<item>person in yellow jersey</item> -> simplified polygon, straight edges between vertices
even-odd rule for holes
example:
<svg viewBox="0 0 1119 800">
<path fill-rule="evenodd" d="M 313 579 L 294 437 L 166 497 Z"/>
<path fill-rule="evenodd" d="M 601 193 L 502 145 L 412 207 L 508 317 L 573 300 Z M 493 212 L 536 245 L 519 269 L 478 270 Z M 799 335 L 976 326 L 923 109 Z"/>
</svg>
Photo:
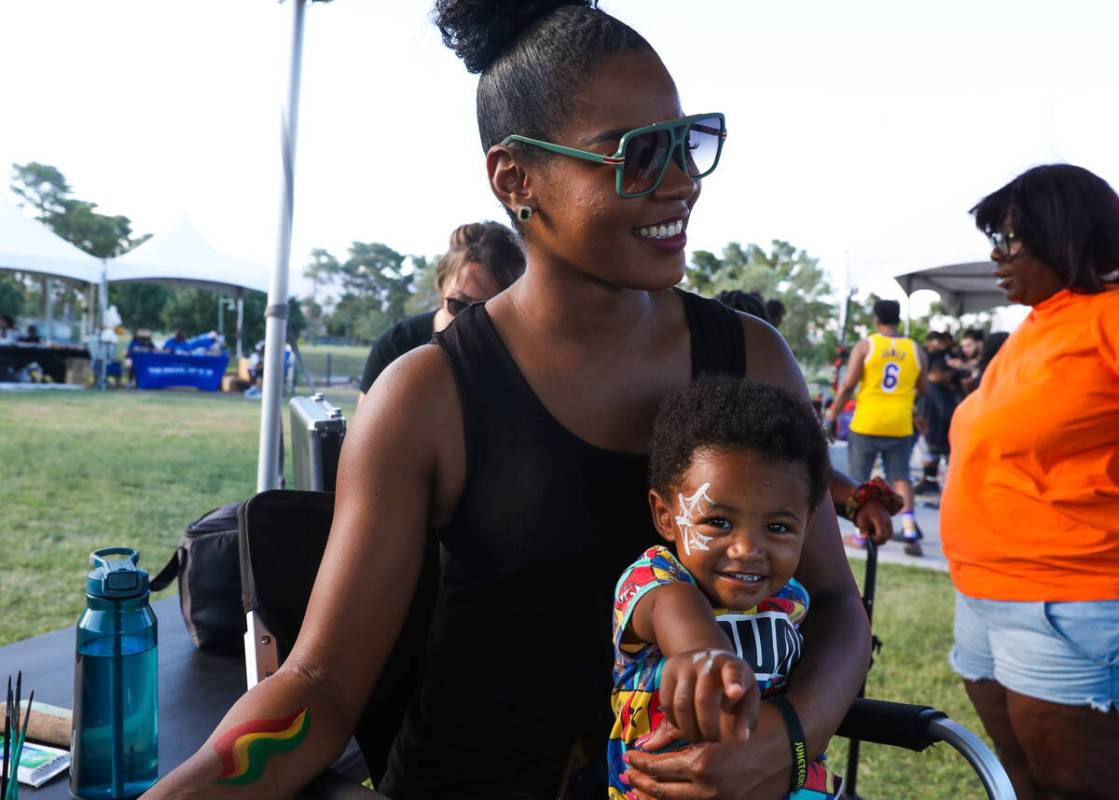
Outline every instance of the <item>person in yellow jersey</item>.
<svg viewBox="0 0 1119 800">
<path fill-rule="evenodd" d="M 856 401 L 855 413 L 849 428 L 848 443 L 849 472 L 854 481 L 868 481 L 877 457 L 881 456 L 886 478 L 903 497 L 902 524 L 906 554 L 921 556 L 920 535 L 913 513 L 914 498 L 909 473 L 909 463 L 914 441 L 914 409 L 916 397 L 927 392 L 925 356 L 914 340 L 899 335 L 900 303 L 890 300 L 880 300 L 873 305 L 876 332 L 858 342 L 852 351 L 844 379 L 835 400 L 824 417 L 830 426 L 854 393 Z M 865 547 L 865 540 L 857 534 L 848 538 L 848 544 Z"/>
</svg>

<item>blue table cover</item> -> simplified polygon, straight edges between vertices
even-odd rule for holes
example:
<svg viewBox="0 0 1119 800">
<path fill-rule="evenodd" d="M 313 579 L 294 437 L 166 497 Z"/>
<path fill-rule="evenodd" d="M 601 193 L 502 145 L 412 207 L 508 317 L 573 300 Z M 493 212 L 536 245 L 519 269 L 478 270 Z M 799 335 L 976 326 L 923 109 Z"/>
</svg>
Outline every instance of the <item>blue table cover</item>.
<svg viewBox="0 0 1119 800">
<path fill-rule="evenodd" d="M 132 356 L 134 372 L 139 389 L 156 389 L 185 386 L 205 391 L 220 391 L 221 381 L 229 362 L 229 356 L 225 354 L 215 356 L 157 352 L 135 352 Z"/>
</svg>

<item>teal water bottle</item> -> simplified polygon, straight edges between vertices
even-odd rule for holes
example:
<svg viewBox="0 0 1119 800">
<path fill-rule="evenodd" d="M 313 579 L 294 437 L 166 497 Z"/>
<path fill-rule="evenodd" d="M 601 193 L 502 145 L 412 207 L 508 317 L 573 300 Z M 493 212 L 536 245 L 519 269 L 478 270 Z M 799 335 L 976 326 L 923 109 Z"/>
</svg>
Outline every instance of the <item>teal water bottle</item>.
<svg viewBox="0 0 1119 800">
<path fill-rule="evenodd" d="M 78 620 L 71 753 L 70 791 L 73 796 L 85 800 L 121 800 L 138 796 L 155 783 L 158 772 L 157 672 L 157 620 L 149 604 L 149 579 L 146 571 L 138 567 L 139 552 L 129 548 L 105 548 L 92 553 L 86 588 L 87 607 Z"/>
</svg>

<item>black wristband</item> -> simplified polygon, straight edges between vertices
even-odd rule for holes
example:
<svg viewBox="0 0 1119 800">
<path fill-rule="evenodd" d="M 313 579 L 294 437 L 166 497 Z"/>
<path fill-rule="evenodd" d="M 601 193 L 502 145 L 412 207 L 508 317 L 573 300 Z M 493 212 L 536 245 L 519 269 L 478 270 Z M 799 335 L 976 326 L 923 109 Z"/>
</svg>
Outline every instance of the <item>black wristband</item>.
<svg viewBox="0 0 1119 800">
<path fill-rule="evenodd" d="M 775 695 L 767 699 L 781 713 L 789 738 L 792 757 L 792 773 L 790 785 L 790 791 L 796 791 L 805 785 L 807 778 L 807 748 L 803 731 L 800 721 L 795 709 L 789 700 L 781 695 Z"/>
</svg>

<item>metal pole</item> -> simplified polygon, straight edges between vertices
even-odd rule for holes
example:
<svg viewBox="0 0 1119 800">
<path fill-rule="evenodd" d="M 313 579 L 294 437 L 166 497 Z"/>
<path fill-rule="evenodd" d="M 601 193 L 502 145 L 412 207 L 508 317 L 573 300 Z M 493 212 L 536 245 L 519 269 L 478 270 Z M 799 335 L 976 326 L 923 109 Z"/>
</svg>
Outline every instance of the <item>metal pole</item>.
<svg viewBox="0 0 1119 800">
<path fill-rule="evenodd" d="M 98 309 L 99 315 L 98 324 L 96 330 L 96 337 L 101 358 L 98 380 L 98 388 L 104 390 L 107 385 L 107 366 L 109 350 L 109 343 L 103 340 L 108 307 L 108 287 L 107 272 L 103 263 L 103 267 L 99 287 L 99 305 Z"/>
<path fill-rule="evenodd" d="M 244 290 L 238 287 L 236 302 L 236 353 L 239 363 L 244 353 L 242 338 L 243 334 L 244 303 Z"/>
<path fill-rule="evenodd" d="M 52 285 L 53 281 L 49 278 L 44 278 L 43 283 L 46 329 L 46 337 L 45 341 L 48 345 L 53 344 L 53 306 Z"/>
<path fill-rule="evenodd" d="M 217 332 L 224 337 L 224 324 L 225 296 L 219 293 L 217 297 Z"/>
<path fill-rule="evenodd" d="M 266 326 L 260 433 L 258 456 L 257 491 L 263 491 L 280 487 L 281 408 L 284 379 L 283 362 L 288 306 L 288 275 L 290 255 L 294 192 L 294 172 L 304 17 L 307 0 L 293 0 L 292 38 L 288 93 L 282 121 L 282 160 L 284 175 L 280 213 L 276 260 L 270 279 L 266 311 Z"/>
</svg>

